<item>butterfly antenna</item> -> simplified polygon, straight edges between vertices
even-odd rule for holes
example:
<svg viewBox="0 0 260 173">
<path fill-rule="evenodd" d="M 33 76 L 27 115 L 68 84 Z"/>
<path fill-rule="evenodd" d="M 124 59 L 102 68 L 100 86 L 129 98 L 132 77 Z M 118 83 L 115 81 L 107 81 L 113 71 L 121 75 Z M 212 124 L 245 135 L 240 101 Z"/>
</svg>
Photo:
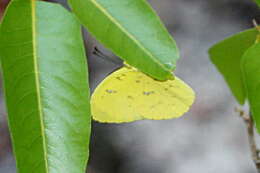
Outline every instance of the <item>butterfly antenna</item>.
<svg viewBox="0 0 260 173">
<path fill-rule="evenodd" d="M 118 61 L 111 57 L 107 55 L 106 55 L 102 52 L 95 46 L 94 49 L 93 54 L 105 60 L 106 61 L 112 62 L 113 64 L 118 65 L 122 65 L 122 62 L 118 60 Z"/>
</svg>

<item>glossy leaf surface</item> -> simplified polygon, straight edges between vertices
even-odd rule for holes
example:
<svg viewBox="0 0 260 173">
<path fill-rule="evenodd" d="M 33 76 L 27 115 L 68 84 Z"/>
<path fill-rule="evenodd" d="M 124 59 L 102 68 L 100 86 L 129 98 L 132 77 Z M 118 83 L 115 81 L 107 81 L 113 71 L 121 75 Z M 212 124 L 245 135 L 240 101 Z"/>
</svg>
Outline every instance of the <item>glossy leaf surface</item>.
<svg viewBox="0 0 260 173">
<path fill-rule="evenodd" d="M 175 68 L 177 59 L 179 58 L 179 53 L 174 40 L 172 38 L 161 22 L 159 18 L 145 0 L 68 0 L 71 6 L 73 11 L 78 17 L 83 24 L 96 38 L 98 40 L 129 64 L 137 68 L 141 71 L 159 80 L 164 80 L 173 78 L 173 71 Z"/>
<path fill-rule="evenodd" d="M 258 132 L 260 133 L 260 77 L 259 79 L 260 73 L 260 47 L 260 43 L 257 43 L 248 49 L 244 55 L 242 59 L 242 63 L 241 64 L 244 77 L 244 81 L 246 88 L 247 93 L 250 106 L 250 110 L 253 116 Z"/>
<path fill-rule="evenodd" d="M 251 29 L 237 34 L 226 39 L 218 43 L 212 47 L 209 51 L 210 56 L 211 60 L 217 68 L 221 73 L 229 86 L 233 94 L 236 98 L 239 103 L 242 104 L 245 102 L 246 96 L 242 76 L 241 68 L 240 63 L 241 65 L 241 59 L 244 53 L 249 47 L 253 45 L 256 39 L 258 32 L 256 29 Z"/>
<path fill-rule="evenodd" d="M 88 155 L 88 147 L 90 131 L 89 89 L 88 87 L 86 63 L 80 25 L 72 15 L 59 5 L 43 2 L 37 2 L 33 0 L 13 0 L 7 10 L 0 29 L 0 54 L 4 80 L 4 84 L 10 131 L 17 164 L 17 173 L 84 173 Z"/>
</svg>

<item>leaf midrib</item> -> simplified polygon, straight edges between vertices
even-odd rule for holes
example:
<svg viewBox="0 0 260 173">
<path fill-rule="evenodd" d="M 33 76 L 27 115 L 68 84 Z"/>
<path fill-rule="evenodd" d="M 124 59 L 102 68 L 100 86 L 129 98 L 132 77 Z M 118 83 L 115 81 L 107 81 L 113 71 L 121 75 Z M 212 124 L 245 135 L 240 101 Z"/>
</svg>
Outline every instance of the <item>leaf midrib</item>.
<svg viewBox="0 0 260 173">
<path fill-rule="evenodd" d="M 43 144 L 44 160 L 46 172 L 46 173 L 50 172 L 48 170 L 47 149 L 46 140 L 46 135 L 44 129 L 45 129 L 44 127 L 43 112 L 41 98 L 40 85 L 39 72 L 37 56 L 37 49 L 36 30 L 36 2 L 35 0 L 31 0 L 32 24 L 32 35 L 33 53 L 33 60 L 35 75 L 35 82 L 36 90 L 37 96 L 36 94 L 38 108 L 40 121 L 42 141 Z"/>
<path fill-rule="evenodd" d="M 111 15 L 104 7 L 95 0 L 90 0 L 93 4 L 95 6 L 113 23 L 118 26 L 120 30 L 124 33 L 145 52 L 147 55 L 151 57 L 151 61 L 152 60 L 160 66 L 166 71 L 167 71 L 171 72 L 170 71 L 167 67 L 155 58 L 150 51 L 146 48 L 130 33 Z"/>
</svg>

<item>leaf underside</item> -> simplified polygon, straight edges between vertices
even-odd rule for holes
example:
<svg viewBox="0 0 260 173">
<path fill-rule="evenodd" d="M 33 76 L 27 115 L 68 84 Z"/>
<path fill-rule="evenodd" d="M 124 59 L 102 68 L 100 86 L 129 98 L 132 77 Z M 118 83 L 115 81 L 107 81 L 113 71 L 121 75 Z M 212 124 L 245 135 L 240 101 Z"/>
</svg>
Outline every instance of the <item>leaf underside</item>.
<svg viewBox="0 0 260 173">
<path fill-rule="evenodd" d="M 86 62 L 81 34 L 80 25 L 72 15 L 59 5 L 43 2 L 37 2 L 37 6 L 35 0 L 13 0 L 7 10 L 0 29 L 0 53 L 4 82 L 5 96 L 8 113 L 8 118 L 13 147 L 19 173 L 84 173 L 88 155 L 88 147 L 90 131 L 90 125 L 89 94 L 87 75 Z"/>
<path fill-rule="evenodd" d="M 72 0 L 68 0 L 73 11 L 77 16 L 85 27 L 102 43 L 129 64 L 137 68 L 141 71 L 159 80 L 164 80 L 173 78 L 173 71 L 175 68 L 177 59 L 179 58 L 179 53 L 175 42 L 164 27 L 159 18 L 145 0 Z"/>
<path fill-rule="evenodd" d="M 211 48 L 210 47 L 209 53 L 211 60 L 223 76 L 230 88 L 233 94 L 237 100 L 240 104 L 244 104 L 246 97 L 246 93 L 244 87 L 242 74 L 241 69 L 241 59 L 244 53 L 249 47 L 253 45 L 256 39 L 258 32 L 256 29 L 250 29 L 243 32 L 234 35 L 218 43 Z"/>
</svg>

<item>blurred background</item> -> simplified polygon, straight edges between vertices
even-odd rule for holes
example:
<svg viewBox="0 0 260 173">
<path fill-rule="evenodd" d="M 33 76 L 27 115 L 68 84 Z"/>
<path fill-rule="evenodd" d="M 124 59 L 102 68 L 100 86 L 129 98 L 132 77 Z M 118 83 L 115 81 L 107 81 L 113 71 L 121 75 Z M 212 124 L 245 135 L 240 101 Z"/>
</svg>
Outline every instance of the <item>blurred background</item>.
<svg viewBox="0 0 260 173">
<path fill-rule="evenodd" d="M 191 86 L 196 92 L 197 96 L 196 101 L 190 112 L 178 119 L 157 121 L 148 121 L 148 120 L 125 124 L 117 125 L 102 124 L 93 122 L 88 173 L 204 173 L 256 173 L 250 154 L 245 125 L 240 117 L 234 112 L 234 108 L 238 106 L 221 76 L 209 60 L 207 49 L 216 42 L 239 31 L 252 27 L 252 19 L 257 18 L 260 14 L 256 5 L 250 0 L 149 0 L 150 4 L 154 7 L 170 32 L 174 37 L 180 49 L 181 57 L 178 63 L 176 74 Z M 107 75 L 118 67 L 110 62 L 93 55 L 93 47 L 96 46 L 105 53 L 115 58 L 115 56 L 105 49 L 84 31 L 89 62 L 91 90 Z M 2 91 L 1 89 L 0 110 L 0 173 L 16 173 L 15 166 L 6 119 L 6 112 L 3 103 Z M 0 0 L 0 18 L 4 10 L 8 0 Z M 65 5 L 65 1 L 55 0 Z"/>
</svg>

